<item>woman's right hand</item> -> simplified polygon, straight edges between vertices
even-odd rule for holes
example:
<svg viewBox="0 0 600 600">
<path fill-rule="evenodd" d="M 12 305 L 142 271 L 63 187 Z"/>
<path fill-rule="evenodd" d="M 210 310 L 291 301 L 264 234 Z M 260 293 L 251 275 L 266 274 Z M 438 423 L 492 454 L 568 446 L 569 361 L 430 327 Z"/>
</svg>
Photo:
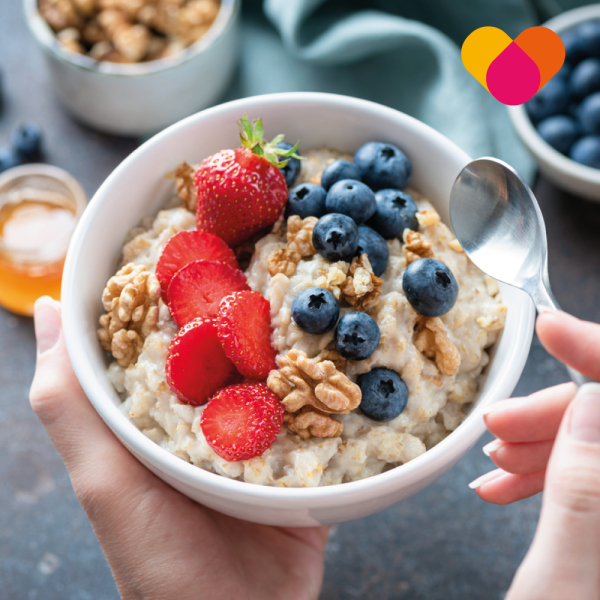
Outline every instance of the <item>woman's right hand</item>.
<svg viewBox="0 0 600 600">
<path fill-rule="evenodd" d="M 577 389 L 574 384 L 566 384 L 538 392 L 527 398 L 506 400 L 493 406 L 485 417 L 486 425 L 498 438 L 485 448 L 498 468 L 470 484 L 484 500 L 499 504 L 508 504 L 544 490 L 541 514 L 533 542 L 511 585 L 506 600 L 598 600 L 600 596 L 600 396 L 600 383 L 588 383 Z M 563 313 L 544 313 L 538 318 L 537 329 L 539 338 L 550 353 L 589 377 L 600 380 L 600 325 L 581 321 Z"/>
<path fill-rule="evenodd" d="M 544 489 L 547 465 L 564 415 L 575 395 L 577 388 L 572 382 L 539 391 L 525 398 L 513 398 L 493 404 L 484 415 L 486 426 L 498 438 L 483 448 L 498 468 L 480 477 L 471 484 L 481 498 L 491 503 L 508 504 L 532 496 Z M 537 319 L 536 329 L 541 342 L 553 356 L 595 380 L 600 380 L 600 325 L 579 320 L 563 312 L 545 312 Z"/>
</svg>

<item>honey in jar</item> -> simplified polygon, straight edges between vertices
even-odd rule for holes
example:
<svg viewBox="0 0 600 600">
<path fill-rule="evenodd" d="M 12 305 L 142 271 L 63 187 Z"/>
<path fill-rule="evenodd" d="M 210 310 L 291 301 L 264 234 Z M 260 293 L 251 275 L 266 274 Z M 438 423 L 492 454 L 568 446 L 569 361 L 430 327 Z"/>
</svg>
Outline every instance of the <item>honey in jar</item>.
<svg viewBox="0 0 600 600">
<path fill-rule="evenodd" d="M 59 301 L 64 261 L 70 240 L 78 220 L 86 204 L 87 199 L 81 186 L 65 171 L 46 165 L 27 165 L 9 170 L 0 176 L 0 305 L 18 314 L 30 316 L 33 312 L 33 306 L 38 297 L 47 295 Z"/>
</svg>

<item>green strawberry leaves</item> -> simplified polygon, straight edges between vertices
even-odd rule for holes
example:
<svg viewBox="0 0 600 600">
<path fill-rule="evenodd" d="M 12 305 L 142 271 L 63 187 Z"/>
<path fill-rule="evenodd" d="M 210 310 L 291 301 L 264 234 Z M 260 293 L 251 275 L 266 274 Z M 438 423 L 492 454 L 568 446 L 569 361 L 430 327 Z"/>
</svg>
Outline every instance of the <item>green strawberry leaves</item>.
<svg viewBox="0 0 600 600">
<path fill-rule="evenodd" d="M 286 166 L 291 158 L 296 158 L 302 160 L 302 157 L 296 153 L 299 143 L 298 141 L 291 149 L 287 150 L 275 147 L 284 140 L 284 134 L 279 134 L 270 142 L 264 141 L 264 129 L 262 121 L 260 118 L 251 123 L 248 119 L 245 113 L 238 123 L 240 130 L 240 141 L 243 147 L 247 148 L 257 155 L 262 157 L 274 166 L 281 169 Z"/>
</svg>

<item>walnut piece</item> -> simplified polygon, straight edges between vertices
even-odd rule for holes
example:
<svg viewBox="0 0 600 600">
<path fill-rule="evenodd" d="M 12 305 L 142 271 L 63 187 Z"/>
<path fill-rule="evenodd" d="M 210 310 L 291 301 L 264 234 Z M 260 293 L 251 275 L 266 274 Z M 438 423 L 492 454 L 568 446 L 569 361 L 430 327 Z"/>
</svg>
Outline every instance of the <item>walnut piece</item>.
<svg viewBox="0 0 600 600">
<path fill-rule="evenodd" d="M 440 217 L 436 210 L 421 210 L 417 212 L 416 217 L 420 227 L 427 227 L 437 223 L 440 221 Z"/>
<path fill-rule="evenodd" d="M 432 246 L 430 242 L 422 239 L 420 233 L 406 229 L 403 236 L 404 245 L 403 249 L 406 257 L 406 266 L 421 258 L 434 258 L 434 254 L 432 250 Z"/>
<path fill-rule="evenodd" d="M 147 336 L 157 328 L 159 309 L 160 285 L 155 276 L 142 265 L 129 263 L 109 279 L 102 296 L 102 302 L 107 314 L 100 316 L 98 335 L 102 347 L 116 358 L 120 366 L 124 368 L 136 362 Z"/>
<path fill-rule="evenodd" d="M 176 189 L 177 193 L 186 206 L 191 212 L 195 213 L 197 200 L 195 187 L 193 179 L 195 171 L 186 161 L 184 161 L 165 177 L 168 179 L 174 179 L 176 182 Z"/>
<path fill-rule="evenodd" d="M 76 52 L 83 53 L 97 60 L 124 63 L 131 63 L 161 59 L 182 51 L 205 35 L 216 19 L 220 9 L 220 0 L 38 0 L 39 12 L 57 35 L 72 27 L 78 31 L 81 39 L 74 39 L 70 33 L 60 41 L 66 47 Z M 105 45 L 97 47 L 100 43 L 111 43 L 111 50 Z"/>
<path fill-rule="evenodd" d="M 336 437 L 340 436 L 343 429 L 343 424 L 328 415 L 321 412 L 311 406 L 304 406 L 301 410 L 294 414 L 286 413 L 284 420 L 289 431 L 297 434 L 301 439 L 306 440 L 312 436 L 317 437 Z"/>
<path fill-rule="evenodd" d="M 69 0 L 40 0 L 39 5 L 39 11 L 41 15 L 55 32 L 58 32 L 71 27 L 79 28 L 81 25 L 81 18 L 75 9 L 73 3 Z"/>
<path fill-rule="evenodd" d="M 293 215 L 288 218 L 287 225 L 287 247 L 272 252 L 268 260 L 268 270 L 271 276 L 281 273 L 290 278 L 295 272 L 297 265 L 302 258 L 314 255 L 316 252 L 312 243 L 312 232 L 318 220 L 316 217 L 307 217 L 303 220 L 297 215 Z"/>
<path fill-rule="evenodd" d="M 331 361 L 339 372 L 345 373 L 347 364 L 347 359 L 343 357 L 335 350 L 330 350 L 324 349 L 314 360 L 323 361 Z"/>
<path fill-rule="evenodd" d="M 139 24 L 129 26 L 120 28 L 115 34 L 113 38 L 113 43 L 117 51 L 129 62 L 140 62 L 147 54 L 152 37 L 150 31 L 146 26 Z"/>
<path fill-rule="evenodd" d="M 355 257 L 350 266 L 347 277 L 340 288 L 342 296 L 350 305 L 355 306 L 358 310 L 365 311 L 373 307 L 377 302 L 381 294 L 382 279 L 374 275 L 370 262 L 366 253 L 364 253 L 359 257 Z"/>
<path fill-rule="evenodd" d="M 359 386 L 349 380 L 343 373 L 339 371 L 331 360 L 322 360 L 318 357 L 310 360 L 304 352 L 292 348 L 287 354 L 278 358 L 280 371 L 271 371 L 267 380 L 268 387 L 279 397 L 289 413 L 296 413 L 305 407 L 311 407 L 323 415 L 334 414 L 347 414 L 353 409 L 359 406 L 362 396 Z M 320 437 L 326 437 L 322 432 Z M 342 432 L 340 427 L 338 435 Z"/>
<path fill-rule="evenodd" d="M 448 337 L 446 328 L 439 317 L 429 317 L 419 316 L 415 325 L 416 334 L 414 343 L 416 348 L 420 351 L 428 358 L 433 359 L 438 369 L 443 375 L 450 376 L 456 374 L 460 365 L 460 355 L 456 346 Z"/>
</svg>

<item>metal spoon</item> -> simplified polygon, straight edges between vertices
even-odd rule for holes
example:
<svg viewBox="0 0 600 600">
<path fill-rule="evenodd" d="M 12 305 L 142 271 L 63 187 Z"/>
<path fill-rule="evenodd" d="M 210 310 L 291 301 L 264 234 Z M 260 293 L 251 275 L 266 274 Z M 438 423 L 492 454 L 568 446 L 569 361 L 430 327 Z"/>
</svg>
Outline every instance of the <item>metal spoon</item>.
<svg viewBox="0 0 600 600">
<path fill-rule="evenodd" d="M 454 183 L 450 198 L 450 216 L 453 228 L 458 240 L 468 256 L 480 269 L 495 279 L 523 290 L 530 295 L 539 313 L 548 310 L 558 310 L 559 306 L 551 291 L 548 274 L 547 243 L 544 220 L 536 199 L 528 185 L 515 170 L 502 161 L 492 158 L 480 158 L 469 163 L 461 172 Z M 567 366 L 571 379 L 579 386 L 593 380 Z"/>
</svg>

